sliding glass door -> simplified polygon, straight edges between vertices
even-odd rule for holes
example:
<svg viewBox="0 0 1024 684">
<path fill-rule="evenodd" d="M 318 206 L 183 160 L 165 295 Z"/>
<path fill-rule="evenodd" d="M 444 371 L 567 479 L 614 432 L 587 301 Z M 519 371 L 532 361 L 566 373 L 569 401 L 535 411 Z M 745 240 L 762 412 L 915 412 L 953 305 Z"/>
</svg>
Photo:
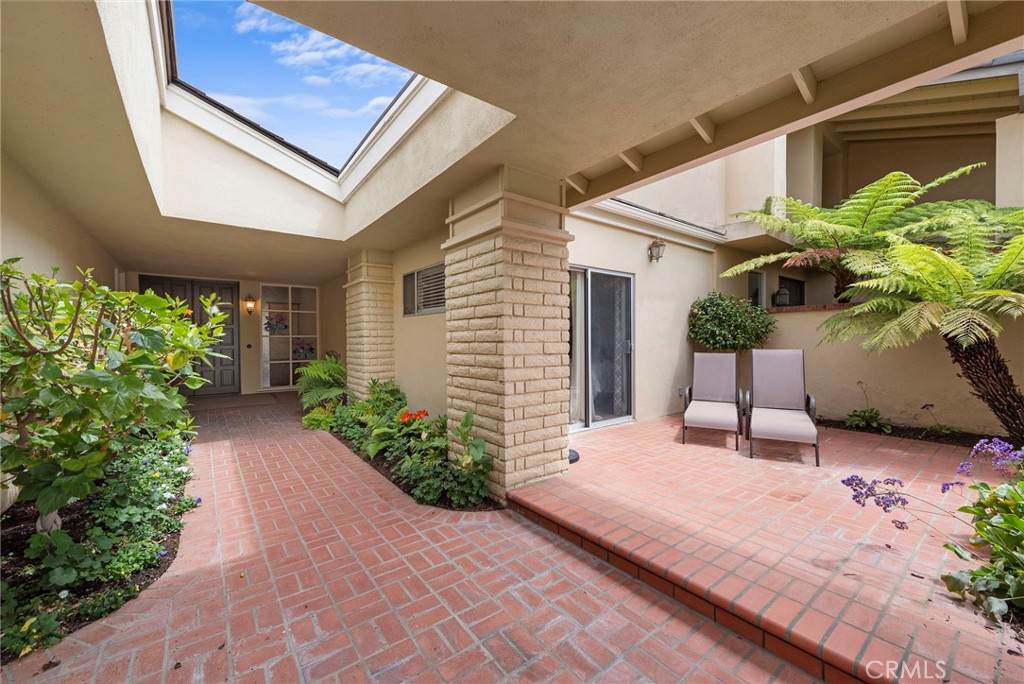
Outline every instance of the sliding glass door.
<svg viewBox="0 0 1024 684">
<path fill-rule="evenodd" d="M 573 269 L 570 276 L 570 426 L 576 428 L 599 425 L 631 419 L 633 414 L 633 281 L 630 275 L 592 269 Z"/>
</svg>

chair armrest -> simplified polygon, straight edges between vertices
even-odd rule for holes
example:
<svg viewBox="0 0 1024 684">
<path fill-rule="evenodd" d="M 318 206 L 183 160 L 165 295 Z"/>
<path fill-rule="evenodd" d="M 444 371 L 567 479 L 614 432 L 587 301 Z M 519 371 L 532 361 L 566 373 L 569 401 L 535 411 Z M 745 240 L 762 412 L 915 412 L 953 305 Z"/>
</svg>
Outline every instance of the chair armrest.
<svg viewBox="0 0 1024 684">
<path fill-rule="evenodd" d="M 807 393 L 806 398 L 806 410 L 808 414 L 812 421 L 816 423 L 817 412 L 816 411 L 816 401 L 813 395 Z"/>
<path fill-rule="evenodd" d="M 679 396 L 684 397 L 684 411 L 692 401 L 692 386 L 687 386 L 684 388 L 679 388 L 678 392 Z"/>
</svg>

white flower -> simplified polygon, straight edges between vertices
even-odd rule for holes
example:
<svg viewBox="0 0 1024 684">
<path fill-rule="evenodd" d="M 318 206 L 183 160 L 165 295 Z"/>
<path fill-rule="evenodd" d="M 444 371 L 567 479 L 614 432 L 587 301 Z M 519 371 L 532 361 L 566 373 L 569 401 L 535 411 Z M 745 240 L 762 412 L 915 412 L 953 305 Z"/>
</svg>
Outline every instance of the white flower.
<svg viewBox="0 0 1024 684">
<path fill-rule="evenodd" d="M 69 590 L 63 590 L 58 593 L 58 598 L 63 599 L 67 598 L 69 594 Z"/>
<path fill-rule="evenodd" d="M 177 468 L 176 467 L 176 472 L 179 472 L 184 473 L 189 471 L 189 467 L 187 466 L 181 466 Z"/>
<path fill-rule="evenodd" d="M 156 510 L 163 510 L 168 508 L 168 504 L 164 503 L 157 506 L 156 505 Z"/>
<path fill-rule="evenodd" d="M 162 496 L 166 499 L 170 499 L 174 498 L 174 494 L 170 492 L 165 492 Z"/>
</svg>

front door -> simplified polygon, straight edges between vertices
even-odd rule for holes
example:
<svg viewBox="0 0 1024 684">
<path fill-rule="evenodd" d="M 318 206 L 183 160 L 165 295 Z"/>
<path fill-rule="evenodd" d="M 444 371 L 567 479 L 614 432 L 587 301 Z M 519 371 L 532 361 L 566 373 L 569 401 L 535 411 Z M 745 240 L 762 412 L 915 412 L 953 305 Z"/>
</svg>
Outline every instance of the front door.
<svg viewBox="0 0 1024 684">
<path fill-rule="evenodd" d="M 236 393 L 240 392 L 240 378 L 238 340 L 238 283 L 219 281 L 203 281 L 157 276 L 139 275 L 139 287 L 142 292 L 149 289 L 162 296 L 172 296 L 187 303 L 193 312 L 193 319 L 198 324 L 204 324 L 208 320 L 199 298 L 216 294 L 219 308 L 228 315 L 222 324 L 224 329 L 223 337 L 211 348 L 222 357 L 213 357 L 199 367 L 199 373 L 210 382 L 194 392 L 182 391 L 187 394 L 204 395 Z"/>
<path fill-rule="evenodd" d="M 633 279 L 629 275 L 593 269 L 574 270 L 570 274 L 570 424 L 577 428 L 619 422 L 633 418 Z"/>
</svg>

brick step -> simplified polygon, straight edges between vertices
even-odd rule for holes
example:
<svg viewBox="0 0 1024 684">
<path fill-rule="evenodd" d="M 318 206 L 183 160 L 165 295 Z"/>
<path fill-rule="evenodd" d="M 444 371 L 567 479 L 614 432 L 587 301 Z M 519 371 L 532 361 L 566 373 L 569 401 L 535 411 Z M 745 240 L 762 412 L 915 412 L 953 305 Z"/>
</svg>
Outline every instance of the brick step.
<svg viewBox="0 0 1024 684">
<path fill-rule="evenodd" d="M 508 493 L 508 504 L 510 509 L 633 577 L 672 598 L 752 643 L 765 649 L 829 684 L 849 684 L 855 682 L 889 681 L 885 679 L 871 680 L 856 676 L 852 661 L 802 634 L 796 629 L 787 629 L 792 616 L 783 610 L 777 615 L 770 609 L 760 614 L 729 595 L 740 593 L 731 581 L 720 583 L 712 588 L 707 581 L 702 582 L 698 572 L 684 578 L 644 556 L 641 549 L 622 556 L 622 550 L 571 521 L 573 511 L 544 511 L 527 497 L 517 497 L 515 489 Z M 811 653 L 812 649 L 822 654 Z"/>
</svg>

